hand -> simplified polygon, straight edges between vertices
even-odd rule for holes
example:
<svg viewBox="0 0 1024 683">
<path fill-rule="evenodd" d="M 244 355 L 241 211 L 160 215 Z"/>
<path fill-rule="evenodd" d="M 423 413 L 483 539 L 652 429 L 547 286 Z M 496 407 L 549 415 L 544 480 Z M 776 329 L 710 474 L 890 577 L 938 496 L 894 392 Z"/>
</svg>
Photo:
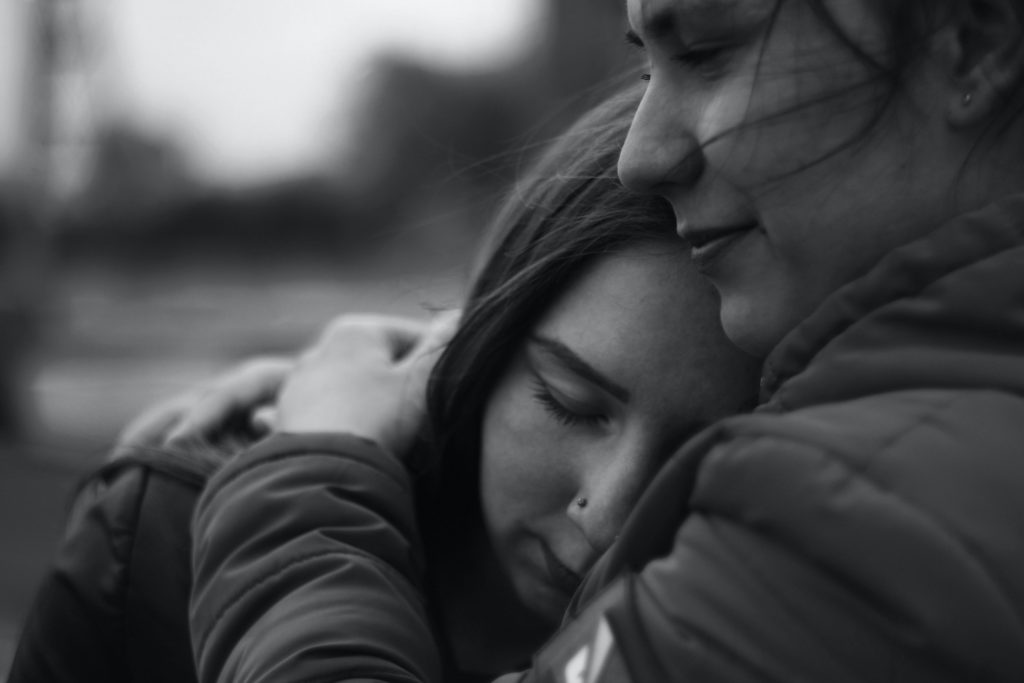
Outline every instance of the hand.
<svg viewBox="0 0 1024 683">
<path fill-rule="evenodd" d="M 228 431 L 229 426 L 240 417 L 246 421 L 246 428 L 258 433 L 269 431 L 259 418 L 259 407 L 273 402 L 280 387 L 294 364 L 294 359 L 280 357 L 262 357 L 249 360 L 219 376 L 208 383 L 155 405 L 131 421 L 118 438 L 118 446 L 146 445 L 156 446 L 187 439 L 211 439 L 221 432 Z"/>
<path fill-rule="evenodd" d="M 279 395 L 275 430 L 293 433 L 314 432 L 345 432 L 371 440 L 402 458 L 407 454 L 420 428 L 424 414 L 426 386 L 432 366 L 456 327 L 457 313 L 441 314 L 428 322 L 384 316 L 342 316 L 329 327 L 317 345 L 300 358 Z"/>
</svg>

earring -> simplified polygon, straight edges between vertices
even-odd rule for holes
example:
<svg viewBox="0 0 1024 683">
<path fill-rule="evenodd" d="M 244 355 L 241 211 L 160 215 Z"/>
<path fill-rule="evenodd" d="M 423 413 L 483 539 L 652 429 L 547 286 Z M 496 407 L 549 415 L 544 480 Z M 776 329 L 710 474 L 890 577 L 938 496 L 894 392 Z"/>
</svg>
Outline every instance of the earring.
<svg viewBox="0 0 1024 683">
<path fill-rule="evenodd" d="M 973 98 L 973 94 L 968 91 L 963 94 L 962 102 L 964 106 L 970 106 L 972 102 Z"/>
<path fill-rule="evenodd" d="M 587 498 L 583 497 L 580 497 L 576 499 L 575 503 L 578 508 L 584 508 L 587 506 L 588 502 Z"/>
</svg>

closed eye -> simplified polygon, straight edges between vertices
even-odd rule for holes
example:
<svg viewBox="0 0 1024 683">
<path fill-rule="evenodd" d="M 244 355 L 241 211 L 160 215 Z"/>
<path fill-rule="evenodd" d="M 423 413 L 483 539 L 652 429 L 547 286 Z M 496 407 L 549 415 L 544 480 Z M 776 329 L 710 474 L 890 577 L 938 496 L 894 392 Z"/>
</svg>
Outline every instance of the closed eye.
<svg viewBox="0 0 1024 683">
<path fill-rule="evenodd" d="M 570 410 L 557 399 L 546 384 L 538 377 L 534 377 L 532 383 L 532 391 L 534 399 L 539 403 L 544 410 L 561 423 L 566 426 L 582 425 L 587 426 L 598 426 L 607 422 L 607 417 L 599 413 L 587 414 Z"/>
<path fill-rule="evenodd" d="M 625 35 L 625 39 L 627 44 L 641 51 L 645 51 L 645 45 L 636 33 L 630 30 Z M 640 75 L 640 79 L 643 81 L 649 81 L 651 77 L 650 72 L 645 72 Z"/>
<path fill-rule="evenodd" d="M 714 62 L 725 54 L 726 48 L 722 46 L 710 46 L 705 48 L 689 49 L 674 57 L 674 61 L 681 63 L 694 68 L 700 68 Z"/>
</svg>

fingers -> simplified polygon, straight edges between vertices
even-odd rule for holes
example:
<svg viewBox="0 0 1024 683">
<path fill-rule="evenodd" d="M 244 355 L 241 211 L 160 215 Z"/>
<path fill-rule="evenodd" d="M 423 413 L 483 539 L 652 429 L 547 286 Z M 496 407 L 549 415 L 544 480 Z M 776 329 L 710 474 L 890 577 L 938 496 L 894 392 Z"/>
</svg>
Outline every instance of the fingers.
<svg viewBox="0 0 1024 683">
<path fill-rule="evenodd" d="M 410 408 L 410 415 L 417 415 L 417 422 L 426 414 L 426 396 L 429 379 L 434 367 L 457 328 L 461 314 L 460 309 L 438 313 L 430 322 L 429 327 L 417 344 L 401 362 L 400 366 L 404 368 L 405 378 L 405 390 Z"/>
<path fill-rule="evenodd" d="M 253 432 L 261 436 L 273 432 L 277 424 L 277 409 L 275 406 L 268 405 L 257 408 L 253 413 L 250 422 L 250 426 Z"/>
<path fill-rule="evenodd" d="M 346 314 L 334 319 L 327 327 L 319 342 L 311 351 L 318 354 L 339 355 L 351 358 L 365 358 L 371 361 L 381 359 L 396 361 L 406 357 L 417 345 L 429 329 L 429 321 L 396 316 L 361 314 Z"/>
<path fill-rule="evenodd" d="M 116 440 L 117 447 L 114 449 L 112 457 L 116 457 L 132 447 L 141 446 L 154 446 L 164 443 L 167 435 L 188 411 L 197 398 L 197 392 L 193 390 L 162 401 L 148 408 L 128 423 Z"/>
<path fill-rule="evenodd" d="M 417 421 L 423 406 L 426 383 L 433 365 L 457 326 L 459 311 L 449 311 L 425 320 L 379 315 L 343 315 L 332 321 L 316 343 L 298 359 L 275 357 L 253 359 L 217 378 L 207 386 L 163 402 L 132 421 L 122 434 L 120 443 L 170 444 L 192 439 L 212 439 L 244 420 L 245 428 L 258 434 L 273 430 L 278 424 L 278 411 L 271 408 L 289 377 L 297 372 L 304 377 L 298 384 L 302 401 L 295 401 L 291 413 L 317 413 L 321 401 L 329 408 L 340 392 L 343 399 L 348 387 L 354 388 L 350 401 L 356 404 L 391 393 L 390 404 L 380 410 L 383 424 L 394 425 Z M 402 419 L 388 418 L 389 414 L 400 415 Z M 397 431 L 403 433 L 411 430 L 402 426 Z"/>
<path fill-rule="evenodd" d="M 438 313 L 429 321 L 429 327 L 423 335 L 415 349 L 415 353 L 426 354 L 437 354 L 445 348 L 457 329 L 461 318 L 461 309 L 455 309 Z"/>
<path fill-rule="evenodd" d="M 191 404 L 167 435 L 165 443 L 179 442 L 186 439 L 207 438 L 224 429 L 232 419 L 242 414 L 250 413 L 260 405 L 273 402 L 284 381 L 294 364 L 292 358 L 268 357 L 250 360 L 219 378 Z"/>
<path fill-rule="evenodd" d="M 418 433 L 422 417 L 427 379 L 438 354 L 450 336 L 457 318 L 456 314 L 445 314 L 428 322 L 382 316 L 343 316 L 332 323 L 316 345 L 303 356 L 285 384 L 279 399 L 275 426 L 277 430 L 295 433 L 314 432 L 346 432 L 367 438 L 400 455 L 406 452 Z"/>
</svg>

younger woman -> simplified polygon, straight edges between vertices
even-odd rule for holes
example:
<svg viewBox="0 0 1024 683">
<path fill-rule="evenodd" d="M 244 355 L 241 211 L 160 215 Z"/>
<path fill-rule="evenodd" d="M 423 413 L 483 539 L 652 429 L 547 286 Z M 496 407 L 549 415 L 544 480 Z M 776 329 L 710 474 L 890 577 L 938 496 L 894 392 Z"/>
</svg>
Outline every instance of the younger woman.
<svg viewBox="0 0 1024 683">
<path fill-rule="evenodd" d="M 380 636 L 374 647 L 399 652 L 405 648 L 444 648 L 446 680 L 487 676 L 518 665 L 553 631 L 583 575 L 612 541 L 636 497 L 673 447 L 711 421 L 743 409 L 751 401 L 757 364 L 728 344 L 717 325 L 715 295 L 690 267 L 682 266 L 669 211 L 660 201 L 626 194 L 615 178 L 615 160 L 637 97 L 635 91 L 604 104 L 560 140 L 507 200 L 464 308 L 461 322 L 435 372 L 429 405 L 434 420 L 408 463 L 420 475 L 414 484 L 400 466 L 372 455 L 365 443 L 329 435 L 313 443 L 281 434 L 252 449 L 279 460 L 301 443 L 294 465 L 259 483 L 236 480 L 238 486 L 256 485 L 269 496 L 265 505 L 218 514 L 218 526 L 246 547 L 233 558 L 251 557 L 253 572 L 234 575 L 220 593 L 216 628 L 233 632 L 240 620 L 262 618 L 282 631 L 276 643 L 259 645 L 266 655 L 292 649 L 316 660 L 347 651 L 371 677 L 373 653 L 357 643 L 365 635 Z M 179 665 L 185 615 L 182 580 L 152 588 L 173 573 L 188 580 L 177 558 L 138 547 L 187 548 L 189 539 L 179 528 L 160 538 L 138 538 L 137 516 L 152 511 L 146 482 L 168 476 L 150 461 L 121 461 L 89 486 L 72 521 L 57 570 L 46 586 L 22 642 L 10 680 L 83 680 L 97 661 L 105 680 L 159 680 L 165 665 L 149 624 L 135 617 L 156 613 L 172 627 L 160 633 Z M 355 531 L 368 546 L 320 547 L 332 535 L 329 529 L 286 541 L 294 515 L 280 513 L 280 504 L 296 497 L 308 512 L 326 508 L 338 499 L 312 491 L 361 471 L 360 496 L 390 505 L 393 524 L 422 527 L 425 540 L 397 548 L 394 560 L 408 564 L 429 599 L 410 618 L 430 633 L 428 642 L 407 641 L 403 623 L 373 616 L 388 611 L 387 601 L 376 601 L 374 588 L 391 583 L 397 576 L 364 563 L 367 547 L 381 553 L 391 546 L 391 531 L 353 508 L 332 508 L 332 522 Z M 347 586 L 339 595 L 328 578 L 288 614 L 231 608 L 238 598 L 253 599 L 264 585 L 281 586 L 315 568 L 324 568 Z M 343 321 L 333 332 L 390 338 L 409 361 L 416 335 L 408 328 L 367 319 Z M 303 662 L 285 658 L 266 674 L 272 681 L 284 672 L 307 681 L 313 675 Z M 324 641 L 320 636 L 340 613 L 360 622 Z M 304 405 L 301 420 L 322 414 L 291 386 L 281 400 Z M 345 382 L 306 362 L 299 365 L 312 383 Z M 195 634 L 198 654 L 210 657 L 211 633 Z M 216 557 L 218 542 L 204 537 L 198 551 Z M 294 413 L 280 413 L 281 427 L 300 429 Z M 103 628 L 87 629 L 92 613 L 106 615 Z M 59 624 L 79 631 L 53 640 Z M 176 506 L 190 512 L 194 490 Z M 112 534 L 105 523 L 113 514 L 120 522 Z M 412 486 L 421 492 L 413 507 Z"/>
</svg>

